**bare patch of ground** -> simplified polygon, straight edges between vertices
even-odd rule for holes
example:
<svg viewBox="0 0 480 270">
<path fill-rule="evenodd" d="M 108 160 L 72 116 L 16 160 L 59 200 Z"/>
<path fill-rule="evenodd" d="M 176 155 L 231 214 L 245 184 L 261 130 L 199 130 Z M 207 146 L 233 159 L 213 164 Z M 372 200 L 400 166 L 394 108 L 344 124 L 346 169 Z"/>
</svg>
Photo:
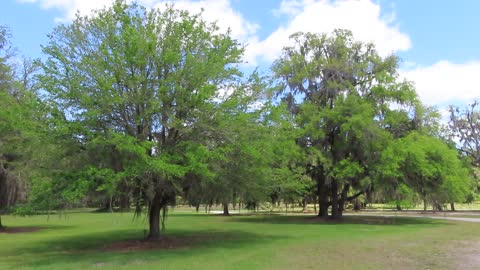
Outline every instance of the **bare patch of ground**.
<svg viewBox="0 0 480 270">
<path fill-rule="evenodd" d="M 218 232 L 212 232 L 210 233 L 200 233 L 188 235 L 174 236 L 176 235 L 164 235 L 160 238 L 155 240 L 149 239 L 133 239 L 115 242 L 104 246 L 101 250 L 105 251 L 126 252 L 131 251 L 154 250 L 188 249 L 200 244 L 213 243 L 220 241 L 237 241 L 235 240 L 243 241 L 251 239 L 254 236 L 247 234 L 241 234 Z"/>
<path fill-rule="evenodd" d="M 132 251 L 151 250 L 174 249 L 178 249 L 185 248 L 200 241 L 199 237 L 182 237 L 168 236 L 164 236 L 157 240 L 127 240 L 113 243 L 108 245 L 103 248 L 104 251 L 110 251 L 125 252 Z"/>
<path fill-rule="evenodd" d="M 41 228 L 37 227 L 4 227 L 0 228 L 0 233 L 12 234 L 21 233 L 26 233 L 33 232 L 41 230 Z"/>
<path fill-rule="evenodd" d="M 480 269 L 480 242 L 472 241 L 458 241 L 455 246 L 452 250 L 453 254 L 451 255 L 454 262 L 453 269 L 458 270 L 476 270 Z"/>
</svg>

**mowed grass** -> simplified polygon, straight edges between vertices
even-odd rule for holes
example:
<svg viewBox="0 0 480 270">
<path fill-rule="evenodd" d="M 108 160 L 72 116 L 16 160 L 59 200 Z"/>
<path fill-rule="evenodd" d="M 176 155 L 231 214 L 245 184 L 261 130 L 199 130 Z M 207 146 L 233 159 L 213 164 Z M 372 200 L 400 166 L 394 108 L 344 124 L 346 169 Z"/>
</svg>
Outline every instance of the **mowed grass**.
<svg viewBox="0 0 480 270">
<path fill-rule="evenodd" d="M 41 216 L 25 217 L 3 216 L 3 223 L 11 227 L 37 227 L 38 231 L 8 234 L 0 232 L 0 269 L 232 269 L 377 269 L 480 269 L 479 265 L 474 265 L 480 237 L 480 224 L 439 220 L 408 218 L 347 217 L 341 222 L 322 221 L 308 216 L 237 216 L 227 217 L 174 211 L 168 218 L 166 240 L 169 244 L 138 249 L 134 247 L 124 250 L 110 247 L 122 247 L 123 241 L 135 239 L 141 240 L 147 227 L 143 219 L 133 220 L 132 213 L 70 213 L 65 216 Z"/>
</svg>

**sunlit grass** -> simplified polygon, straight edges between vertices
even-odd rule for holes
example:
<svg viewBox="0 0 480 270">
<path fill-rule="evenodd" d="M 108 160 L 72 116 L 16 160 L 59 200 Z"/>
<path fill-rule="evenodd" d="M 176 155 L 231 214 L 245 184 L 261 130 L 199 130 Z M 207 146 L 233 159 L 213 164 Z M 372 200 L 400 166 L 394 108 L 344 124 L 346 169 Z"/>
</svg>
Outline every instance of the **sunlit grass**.
<svg viewBox="0 0 480 270">
<path fill-rule="evenodd" d="M 123 241 L 143 238 L 147 227 L 142 218 L 134 220 L 132 213 L 93 213 L 74 211 L 62 216 L 52 215 L 49 220 L 44 216 L 19 217 L 9 216 L 2 217 L 5 225 L 12 227 L 32 226 L 41 229 L 34 232 L 10 234 L 0 233 L 0 269 L 250 269 L 448 269 L 452 269 L 459 258 L 452 255 L 456 248 L 468 246 L 480 238 L 480 224 L 425 219 L 403 218 L 348 217 L 340 222 L 324 221 L 308 216 L 286 216 L 266 215 L 225 217 L 189 212 L 185 209 L 177 209 L 168 217 L 167 240 L 176 239 L 170 247 L 152 248 L 145 250 L 114 250 L 108 248 Z"/>
</svg>

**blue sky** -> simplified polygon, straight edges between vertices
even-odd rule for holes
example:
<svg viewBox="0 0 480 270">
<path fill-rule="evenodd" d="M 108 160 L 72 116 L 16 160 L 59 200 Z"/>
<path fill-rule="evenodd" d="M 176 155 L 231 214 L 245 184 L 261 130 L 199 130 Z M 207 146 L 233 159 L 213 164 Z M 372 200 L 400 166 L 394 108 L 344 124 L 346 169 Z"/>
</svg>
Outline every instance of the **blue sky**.
<svg viewBox="0 0 480 270">
<path fill-rule="evenodd" d="M 288 35 L 296 31 L 329 32 L 336 28 L 350 28 L 358 40 L 375 42 L 381 54 L 395 53 L 403 59 L 400 75 L 415 82 L 420 96 L 425 103 L 443 108 L 449 104 L 469 103 L 476 98 L 480 98 L 480 89 L 476 79 L 480 74 L 480 36 L 477 32 L 480 25 L 480 1 L 470 0 L 447 1 L 435 0 L 284 0 L 177 0 L 175 6 L 197 12 L 203 7 L 206 20 L 216 20 L 223 29 L 230 27 L 235 38 L 249 45 L 246 54 L 246 60 L 253 66 L 268 67 L 272 60 L 277 57 L 282 47 L 288 44 Z M 41 45 L 47 42 L 47 34 L 51 32 L 56 24 L 69 22 L 76 10 L 87 15 L 91 9 L 109 5 L 113 0 L 3 0 L 0 9 L 0 24 L 9 26 L 12 34 L 12 41 L 22 54 L 31 57 L 41 57 Z M 136 0 L 149 7 L 159 7 L 164 6 L 165 0 Z"/>
</svg>

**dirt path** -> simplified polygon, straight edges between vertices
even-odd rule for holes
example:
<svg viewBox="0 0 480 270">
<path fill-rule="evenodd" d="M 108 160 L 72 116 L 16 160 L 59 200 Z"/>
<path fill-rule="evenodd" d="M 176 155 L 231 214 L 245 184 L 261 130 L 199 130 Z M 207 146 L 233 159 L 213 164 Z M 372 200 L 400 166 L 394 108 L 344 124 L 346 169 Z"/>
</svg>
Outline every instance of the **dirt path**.
<svg viewBox="0 0 480 270">
<path fill-rule="evenodd" d="M 467 222 L 480 223 L 480 213 L 442 213 L 441 212 L 437 213 L 430 213 L 422 214 L 407 212 L 403 212 L 395 214 L 390 212 L 386 213 L 382 212 L 369 212 L 365 213 L 345 213 L 345 215 L 354 216 L 364 216 L 387 217 L 404 217 L 425 218 L 447 220 Z M 477 216 L 479 217 L 461 217 L 461 215 Z"/>
<path fill-rule="evenodd" d="M 469 222 L 480 223 L 480 217 L 478 218 L 473 218 L 455 217 L 450 217 L 430 216 L 413 216 L 415 217 L 424 218 L 441 219 L 447 220 L 458 221 Z"/>
<path fill-rule="evenodd" d="M 456 246 L 452 260 L 453 259 L 455 261 L 454 270 L 476 270 L 480 269 L 480 243 L 472 241 L 461 241 L 457 243 L 456 242 Z"/>
<path fill-rule="evenodd" d="M 455 243 L 450 252 L 451 260 L 454 262 L 452 270 L 480 270 L 480 242 L 474 241 L 460 241 Z M 465 222 L 480 223 L 480 214 L 476 213 L 469 213 L 466 215 L 474 216 L 478 216 L 478 218 L 472 217 L 457 217 L 460 215 L 465 215 L 465 213 L 444 213 L 418 215 L 418 213 L 403 213 L 399 214 L 375 212 L 374 213 L 362 214 L 349 213 L 345 215 L 359 216 L 392 217 L 403 217 L 426 218 L 442 220 L 447 220 Z"/>
</svg>

